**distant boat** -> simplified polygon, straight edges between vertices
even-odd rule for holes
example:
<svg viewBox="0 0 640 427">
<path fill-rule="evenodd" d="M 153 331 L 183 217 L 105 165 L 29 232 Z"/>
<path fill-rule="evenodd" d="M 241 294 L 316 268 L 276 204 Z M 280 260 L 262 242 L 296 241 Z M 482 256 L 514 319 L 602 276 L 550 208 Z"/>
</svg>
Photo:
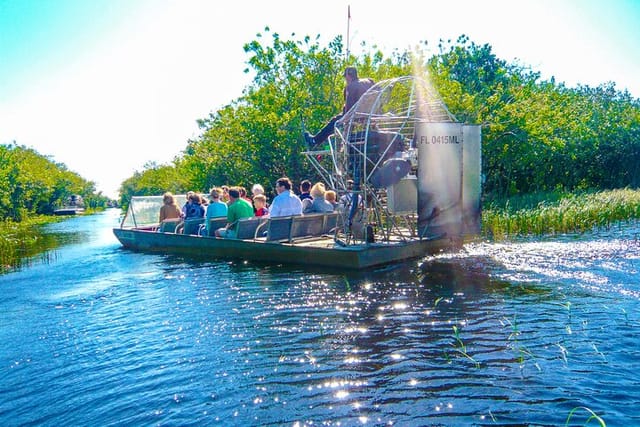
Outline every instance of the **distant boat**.
<svg viewBox="0 0 640 427">
<path fill-rule="evenodd" d="M 54 215 L 61 216 L 68 216 L 82 214 L 84 213 L 84 208 L 76 206 L 69 206 L 61 208 L 54 210 Z"/>
<path fill-rule="evenodd" d="M 68 197 L 64 206 L 54 210 L 54 215 L 63 216 L 67 216 L 80 214 L 84 213 L 84 204 L 82 196 L 78 195 L 72 195 Z"/>
<path fill-rule="evenodd" d="M 465 236 L 478 234 L 480 229 L 481 159 L 481 126 L 459 124 L 426 81 L 409 76 L 380 82 L 369 89 L 352 108 L 336 123 L 334 136 L 319 150 L 311 147 L 303 153 L 327 186 L 342 196 L 346 206 L 338 212 L 277 218 L 255 218 L 237 222 L 238 239 L 218 238 L 210 233 L 203 233 L 204 220 L 157 224 L 163 196 L 133 197 L 120 227 L 112 231 L 125 248 L 145 252 L 182 254 L 213 259 L 239 259 L 273 263 L 303 264 L 333 268 L 361 269 L 420 257 L 459 247 Z M 226 221 L 222 218 L 219 223 L 208 228 L 222 227 Z M 184 203 L 185 196 L 177 196 L 178 203 Z"/>
</svg>

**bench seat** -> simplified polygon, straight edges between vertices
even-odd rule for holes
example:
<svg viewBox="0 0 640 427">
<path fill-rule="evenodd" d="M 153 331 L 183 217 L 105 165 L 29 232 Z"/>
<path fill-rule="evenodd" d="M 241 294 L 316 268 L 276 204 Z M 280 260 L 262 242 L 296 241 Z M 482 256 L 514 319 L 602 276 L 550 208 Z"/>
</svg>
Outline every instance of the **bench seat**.
<svg viewBox="0 0 640 427">
<path fill-rule="evenodd" d="M 205 221 L 205 218 L 196 218 L 194 219 L 188 219 L 184 221 L 184 223 L 183 234 L 196 235 L 198 234 L 201 225 L 203 225 Z"/>
<path fill-rule="evenodd" d="M 339 223 L 340 212 L 332 212 L 330 213 L 322 213 L 268 218 L 247 218 L 236 221 L 235 227 L 235 238 L 245 240 L 263 240 L 267 242 L 284 242 L 291 243 L 298 240 L 336 234 L 335 233 Z"/>
<path fill-rule="evenodd" d="M 220 228 L 225 227 L 227 223 L 227 218 L 226 216 L 222 216 L 220 217 L 213 217 L 209 219 L 209 221 L 208 236 L 213 237 L 215 236 L 215 231 Z M 203 234 L 204 232 L 200 233 Z"/>
<path fill-rule="evenodd" d="M 267 222 L 265 218 L 255 217 L 250 218 L 246 218 L 238 220 L 235 227 L 236 231 L 236 239 L 254 239 L 258 228 L 263 222 Z"/>
<path fill-rule="evenodd" d="M 293 242 L 301 239 L 334 234 L 338 224 L 338 220 L 341 215 L 337 212 L 323 213 L 270 218 L 256 230 L 255 239 L 259 238 L 264 236 L 266 241 L 271 242 Z"/>
</svg>

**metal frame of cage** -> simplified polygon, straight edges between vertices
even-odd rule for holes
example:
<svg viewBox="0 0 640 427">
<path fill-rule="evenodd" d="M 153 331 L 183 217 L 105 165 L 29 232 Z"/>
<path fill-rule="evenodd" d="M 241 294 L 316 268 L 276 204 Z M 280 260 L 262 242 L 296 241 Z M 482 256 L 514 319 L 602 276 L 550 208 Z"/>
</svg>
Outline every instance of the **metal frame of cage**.
<svg viewBox="0 0 640 427">
<path fill-rule="evenodd" d="M 412 174 L 417 166 L 416 146 L 414 139 L 416 124 L 423 122 L 456 122 L 455 118 L 448 110 L 443 102 L 427 81 L 411 75 L 379 82 L 368 90 L 352 108 L 336 123 L 334 136 L 329 139 L 329 144 L 322 150 L 304 152 L 311 164 L 330 187 L 343 193 L 347 191 L 347 180 L 353 180 L 352 199 L 362 200 L 362 207 L 358 208 L 359 203 L 343 214 L 343 228 L 341 236 L 336 236 L 344 244 L 357 244 L 374 240 L 385 242 L 421 238 L 417 234 L 416 215 L 394 215 L 388 210 L 386 188 L 375 187 L 371 181 L 375 174 L 380 171 L 385 161 L 398 155 L 403 156 L 412 163 Z M 370 139 L 378 138 L 377 144 L 371 144 Z M 392 139 L 383 142 L 379 135 Z M 394 147 L 403 149 L 390 152 Z"/>
</svg>

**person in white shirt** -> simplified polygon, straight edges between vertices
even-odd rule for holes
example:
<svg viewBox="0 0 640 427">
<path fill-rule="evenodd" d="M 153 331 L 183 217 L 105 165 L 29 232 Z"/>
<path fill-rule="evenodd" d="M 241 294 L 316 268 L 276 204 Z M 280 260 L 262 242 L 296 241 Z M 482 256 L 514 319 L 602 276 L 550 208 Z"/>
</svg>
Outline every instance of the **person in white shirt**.
<svg viewBox="0 0 640 427">
<path fill-rule="evenodd" d="M 276 190 L 278 194 L 273 200 L 270 209 L 270 217 L 275 217 L 297 215 L 302 215 L 302 203 L 298 196 L 291 191 L 292 184 L 288 177 L 282 177 L 276 181 Z"/>
</svg>

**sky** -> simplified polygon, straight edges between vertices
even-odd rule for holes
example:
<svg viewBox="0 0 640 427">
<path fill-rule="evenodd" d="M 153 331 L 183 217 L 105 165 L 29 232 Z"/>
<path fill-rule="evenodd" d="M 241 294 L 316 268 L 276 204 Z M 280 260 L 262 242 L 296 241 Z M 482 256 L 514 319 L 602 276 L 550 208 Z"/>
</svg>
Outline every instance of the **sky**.
<svg viewBox="0 0 640 427">
<path fill-rule="evenodd" d="M 387 52 L 407 50 L 427 40 L 428 54 L 437 53 L 438 40 L 455 40 L 463 33 L 478 45 L 488 43 L 499 58 L 525 65 L 571 87 L 581 84 L 595 86 L 611 81 L 619 88 L 640 99 L 640 0 L 418 0 L 395 0 L 386 4 L 369 0 L 326 0 L 315 2 L 297 0 L 241 1 L 197 0 L 0 0 L 0 144 L 16 143 L 36 150 L 93 182 L 102 193 L 116 199 L 120 184 L 150 162 L 169 164 L 200 133 L 196 122 L 241 96 L 252 76 L 244 73 L 248 57 L 242 48 L 267 26 L 283 38 L 320 35 L 321 46 L 341 34 L 346 40 L 348 6 L 352 14 L 349 23 L 349 43 L 352 54 L 358 54 L 363 42 Z"/>
</svg>

